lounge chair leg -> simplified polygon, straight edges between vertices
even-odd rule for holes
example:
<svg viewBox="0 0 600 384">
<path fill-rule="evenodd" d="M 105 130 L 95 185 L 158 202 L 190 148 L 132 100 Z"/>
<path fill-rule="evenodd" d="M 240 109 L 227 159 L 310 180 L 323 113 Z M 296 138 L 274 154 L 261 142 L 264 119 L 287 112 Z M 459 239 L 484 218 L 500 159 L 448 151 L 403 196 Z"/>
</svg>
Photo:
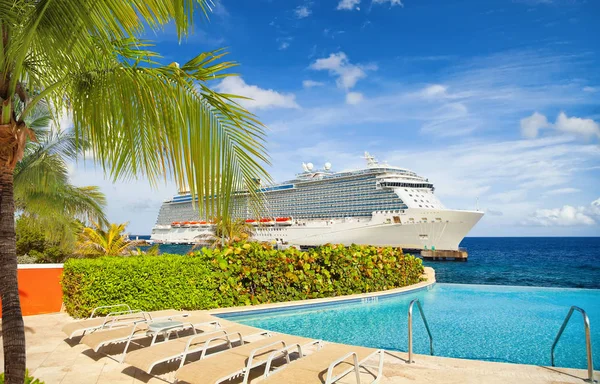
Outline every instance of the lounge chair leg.
<svg viewBox="0 0 600 384">
<path fill-rule="evenodd" d="M 384 352 L 385 351 L 381 350 L 379 352 L 380 357 L 379 361 L 378 374 L 374 382 L 374 383 L 378 383 L 380 380 L 383 373 L 384 357 Z"/>
<path fill-rule="evenodd" d="M 356 383 L 359 384 L 361 383 L 360 376 L 360 367 L 358 362 L 358 358 L 357 354 L 354 354 L 353 356 L 355 372 L 356 376 Z"/>
</svg>

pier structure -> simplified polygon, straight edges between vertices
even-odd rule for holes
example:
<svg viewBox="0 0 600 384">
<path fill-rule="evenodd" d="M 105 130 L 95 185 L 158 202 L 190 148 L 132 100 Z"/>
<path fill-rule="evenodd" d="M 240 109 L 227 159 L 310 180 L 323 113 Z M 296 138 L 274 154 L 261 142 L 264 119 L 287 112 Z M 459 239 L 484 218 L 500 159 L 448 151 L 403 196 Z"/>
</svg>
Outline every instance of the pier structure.
<svg viewBox="0 0 600 384">
<path fill-rule="evenodd" d="M 425 260 L 432 261 L 438 261 L 442 260 L 444 261 L 448 260 L 461 261 L 467 261 L 468 257 L 468 251 L 460 249 L 462 250 L 421 250 L 420 253 L 421 257 Z"/>
</svg>

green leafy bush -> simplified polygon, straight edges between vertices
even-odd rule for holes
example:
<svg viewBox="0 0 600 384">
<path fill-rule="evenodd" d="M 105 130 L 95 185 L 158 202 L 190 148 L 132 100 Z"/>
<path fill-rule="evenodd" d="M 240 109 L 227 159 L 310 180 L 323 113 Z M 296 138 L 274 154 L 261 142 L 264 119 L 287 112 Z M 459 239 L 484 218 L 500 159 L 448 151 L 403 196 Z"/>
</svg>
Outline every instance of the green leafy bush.
<svg viewBox="0 0 600 384">
<path fill-rule="evenodd" d="M 196 258 L 165 254 L 160 256 L 103 257 L 95 259 L 68 259 L 64 265 L 62 281 L 65 307 L 68 313 L 75 317 L 87 317 L 95 307 L 120 303 L 127 303 L 133 308 L 150 311 L 170 308 L 185 309 L 215 308 L 218 304 L 214 300 L 214 292 L 218 286 L 215 281 L 208 263 Z"/>
<path fill-rule="evenodd" d="M 45 383 L 37 379 L 30 376 L 28 370 L 26 370 L 25 381 L 24 379 L 24 384 L 43 384 Z M 0 384 L 4 384 L 5 380 L 5 377 L 4 373 L 0 373 Z"/>
<path fill-rule="evenodd" d="M 325 245 L 305 252 L 291 248 L 284 251 L 275 250 L 270 245 L 257 243 L 240 243 L 220 249 L 205 249 L 187 256 L 169 255 L 120 258 L 80 259 L 70 259 L 65 264 L 63 278 L 64 301 L 68 313 L 75 317 L 84 317 L 89 315 L 94 307 L 118 303 L 128 303 L 131 307 L 146 310 L 156 310 L 170 308 L 191 310 L 328 297 L 385 290 L 418 283 L 423 273 L 421 260 L 410 255 L 404 255 L 400 249 L 353 245 L 349 247 L 338 245 Z"/>
<path fill-rule="evenodd" d="M 74 252 L 67 242 L 50 239 L 34 218 L 26 216 L 20 216 L 16 221 L 16 246 L 17 254 L 27 263 L 33 259 L 32 263 L 60 263 L 69 257 Z"/>
</svg>

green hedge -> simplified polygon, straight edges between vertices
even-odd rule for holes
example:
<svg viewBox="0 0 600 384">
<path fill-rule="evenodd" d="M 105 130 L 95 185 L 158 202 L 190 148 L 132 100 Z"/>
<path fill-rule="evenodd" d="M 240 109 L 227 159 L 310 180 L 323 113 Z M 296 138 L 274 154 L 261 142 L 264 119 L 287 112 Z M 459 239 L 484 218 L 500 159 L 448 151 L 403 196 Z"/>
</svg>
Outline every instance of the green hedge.
<svg viewBox="0 0 600 384">
<path fill-rule="evenodd" d="M 244 243 L 221 249 L 206 249 L 187 256 L 171 255 L 128 257 L 108 257 L 97 259 L 70 259 L 65 263 L 62 284 L 67 313 L 75 317 L 87 317 L 94 307 L 119 303 L 128 303 L 131 307 L 149 311 L 170 308 L 191 310 L 328 297 L 385 290 L 418 283 L 424 271 L 421 260 L 410 255 L 404 255 L 400 249 L 359 246 L 324 245 L 305 252 L 291 248 L 284 251 L 279 251 L 266 244 Z"/>
</svg>

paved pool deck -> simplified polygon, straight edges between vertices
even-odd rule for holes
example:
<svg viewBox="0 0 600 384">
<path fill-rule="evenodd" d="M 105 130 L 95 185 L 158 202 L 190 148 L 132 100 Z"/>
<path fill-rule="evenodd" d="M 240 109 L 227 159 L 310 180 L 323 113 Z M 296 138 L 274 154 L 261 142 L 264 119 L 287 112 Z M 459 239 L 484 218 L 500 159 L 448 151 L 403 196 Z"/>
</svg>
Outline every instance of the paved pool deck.
<svg viewBox="0 0 600 384">
<path fill-rule="evenodd" d="M 69 384 L 91 383 L 96 384 L 147 383 L 164 383 L 173 381 L 173 373 L 157 371 L 157 376 L 150 375 L 126 364 L 121 364 L 116 360 L 123 349 L 122 345 L 104 349 L 98 354 L 85 345 L 78 344 L 79 338 L 67 341 L 61 330 L 66 323 L 76 321 L 65 313 L 25 316 L 27 347 L 27 365 L 31 374 L 48 384 L 60 383 Z M 588 374 L 585 370 L 490 362 L 420 355 L 414 355 L 415 364 L 407 364 L 407 354 L 399 352 L 385 352 L 383 376 L 380 384 L 461 383 L 489 383 L 493 384 L 520 383 L 546 384 L 583 383 Z M 436 281 L 432 270 L 427 272 L 427 280 L 407 289 L 423 288 Z M 353 375 L 348 375 L 339 383 L 356 384 Z M 296 303 L 256 306 L 262 308 L 270 308 L 298 304 Z M 372 378 L 365 370 L 363 383 L 370 383 Z M 221 320 L 221 325 L 225 327 L 233 323 L 227 320 Z M 370 295 L 354 295 L 354 298 L 374 296 Z M 3 364 L 3 354 L 0 349 L 0 364 Z M 251 383 L 258 383 L 261 379 L 253 379 Z M 227 311 L 240 311 L 239 307 Z M 315 302 L 332 301 L 328 299 Z M 226 311 L 220 310 L 214 312 L 221 313 Z M 596 378 L 600 376 L 596 371 Z"/>
</svg>

